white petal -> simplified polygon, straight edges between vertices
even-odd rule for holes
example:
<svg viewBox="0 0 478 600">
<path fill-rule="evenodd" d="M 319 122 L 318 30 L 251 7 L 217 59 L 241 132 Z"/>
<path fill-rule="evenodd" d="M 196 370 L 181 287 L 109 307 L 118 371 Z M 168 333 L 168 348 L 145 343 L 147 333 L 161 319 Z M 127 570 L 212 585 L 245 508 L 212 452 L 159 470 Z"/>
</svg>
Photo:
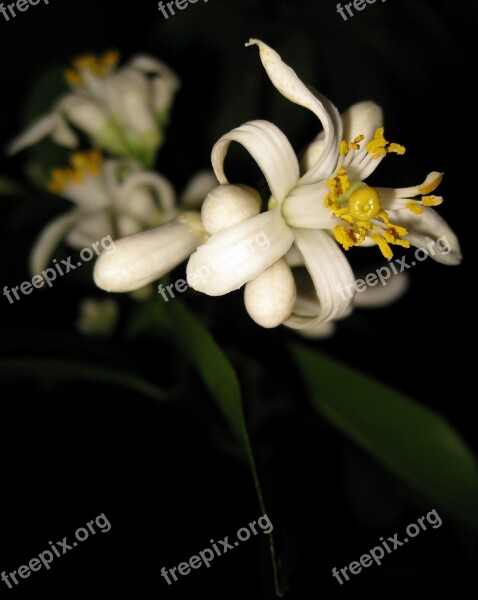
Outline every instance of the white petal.
<svg viewBox="0 0 478 600">
<path fill-rule="evenodd" d="M 208 193 L 218 185 L 217 179 L 212 171 L 208 170 L 204 170 L 199 172 L 190 180 L 180 198 L 180 204 L 185 208 L 193 209 L 195 208 L 199 209 L 201 205 Z"/>
<path fill-rule="evenodd" d="M 325 231 L 305 229 L 294 229 L 294 235 L 296 244 L 304 258 L 304 263 L 312 279 L 320 305 L 320 309 L 315 317 L 308 317 L 293 314 L 285 323 L 289 327 L 300 329 L 307 328 L 334 319 L 340 318 L 349 312 L 351 299 L 346 292 L 354 282 L 354 276 L 349 264 L 342 251 L 334 240 Z"/>
<path fill-rule="evenodd" d="M 115 250 L 109 254 L 105 253 L 100 256 L 95 264 L 94 275 L 94 280 L 97 286 L 109 292 L 128 292 L 142 287 L 161 277 L 186 259 L 203 240 L 196 229 L 178 221 L 174 221 L 153 229 L 132 235 L 115 241 Z"/>
<path fill-rule="evenodd" d="M 397 275 L 393 275 L 382 284 L 377 278 L 369 279 L 375 283 L 371 287 L 368 283 L 364 289 L 362 285 L 358 285 L 358 289 L 363 291 L 357 292 L 354 298 L 354 305 L 359 308 L 379 308 L 384 307 L 400 299 L 405 293 L 409 286 L 409 278 L 406 273 L 400 273 Z"/>
<path fill-rule="evenodd" d="M 187 277 L 189 285 L 199 291 L 212 296 L 224 295 L 239 288 L 247 282 L 256 277 L 286 253 L 293 242 L 293 236 L 291 231 L 284 221 L 278 207 L 248 220 L 232 226 L 215 234 L 191 256 L 187 268 Z"/>
<path fill-rule="evenodd" d="M 180 81 L 174 72 L 164 63 L 151 57 L 143 55 L 140 55 L 133 58 L 128 64 L 128 66 L 148 74 L 156 75 L 152 82 L 153 98 L 152 98 L 154 110 L 162 112 L 168 110 L 175 94 L 180 87 Z"/>
<path fill-rule="evenodd" d="M 222 184 L 228 183 L 224 170 L 224 160 L 229 146 L 232 141 L 236 141 L 245 147 L 254 159 L 264 175 L 274 198 L 280 203 L 297 183 L 299 178 L 299 167 L 295 153 L 285 135 L 274 125 L 266 121 L 256 120 L 244 124 L 221 137 L 215 145 L 212 152 L 212 165 L 218 181 Z"/>
<path fill-rule="evenodd" d="M 34 274 L 40 274 L 46 267 L 51 257 L 53 252 L 67 232 L 72 227 L 82 219 L 83 215 L 80 211 L 71 211 L 56 218 L 52 221 L 42 230 L 31 251 L 30 258 L 30 271 Z"/>
<path fill-rule="evenodd" d="M 69 148 L 75 148 L 78 146 L 79 140 L 77 135 L 69 125 L 66 120 L 62 115 L 58 115 L 51 133 L 52 140 L 59 145 Z"/>
<path fill-rule="evenodd" d="M 11 141 L 8 145 L 6 150 L 8 155 L 12 155 L 34 144 L 51 133 L 54 128 L 57 116 L 53 113 L 42 117 L 36 121 L 24 132 Z"/>
<path fill-rule="evenodd" d="M 375 131 L 383 126 L 383 112 L 380 106 L 370 101 L 365 101 L 350 106 L 341 116 L 343 127 L 343 136 L 346 142 L 353 141 L 358 135 L 364 135 L 365 139 L 359 144 L 362 149 L 374 138 Z"/>
<path fill-rule="evenodd" d="M 93 137 L 97 136 L 101 131 L 107 127 L 110 118 L 107 111 L 95 102 L 90 100 L 77 98 L 75 102 L 71 102 L 68 106 L 65 106 L 63 110 L 72 124 L 82 131 Z"/>
<path fill-rule="evenodd" d="M 176 203 L 176 198 L 175 191 L 171 183 L 165 178 L 157 173 L 147 172 L 140 172 L 130 176 L 126 181 L 120 192 L 120 204 L 127 205 L 130 203 L 129 197 L 137 188 L 144 188 L 150 190 L 154 195 L 164 220 L 169 220 L 177 214 Z"/>
<path fill-rule="evenodd" d="M 290 268 L 284 259 L 280 259 L 264 271 L 257 277 L 245 284 L 244 298 L 246 309 L 253 320 L 263 327 L 268 328 L 276 327 L 289 317 L 293 309 L 296 298 L 296 289 L 294 279 Z"/>
<path fill-rule="evenodd" d="M 336 326 L 334 321 L 329 321 L 304 329 L 300 329 L 296 331 L 303 336 L 310 339 L 326 339 L 331 337 L 335 332 Z"/>
<path fill-rule="evenodd" d="M 66 243 L 72 247 L 80 250 L 90 245 L 94 242 L 99 241 L 111 234 L 112 230 L 112 223 L 110 215 L 104 211 L 102 212 L 98 211 L 92 214 L 84 214 L 81 219 L 67 234 L 65 239 Z"/>
<path fill-rule="evenodd" d="M 305 85 L 291 68 L 282 61 L 278 53 L 261 41 L 252 38 L 246 46 L 255 45 L 259 46 L 261 61 L 271 81 L 278 91 L 289 100 L 312 111 L 319 118 L 325 133 L 324 147 L 319 160 L 302 178 L 305 183 L 310 183 L 318 181 L 329 174 L 337 161 L 336 153 L 341 132 L 341 123 L 339 115 L 335 107 L 327 99 Z"/>
<path fill-rule="evenodd" d="M 242 185 L 236 185 L 224 184 L 216 187 L 208 194 L 203 204 L 201 211 L 201 216 L 204 228 L 211 235 L 235 224 L 257 216 L 260 212 L 261 206 L 261 199 L 259 193 L 252 188 Z"/>
<path fill-rule="evenodd" d="M 286 221 L 290 227 L 299 228 L 331 229 L 338 224 L 338 220 L 329 209 L 324 206 L 325 199 L 329 191 L 324 181 L 320 183 L 307 185 L 301 184 L 290 193 L 285 200 L 282 206 L 282 213 Z"/>
<path fill-rule="evenodd" d="M 459 241 L 456 235 L 441 216 L 434 209 L 427 207 L 423 207 L 423 213 L 419 215 L 415 215 L 406 209 L 390 212 L 390 221 L 406 227 L 409 233 L 405 238 L 409 240 L 412 245 L 418 248 L 423 248 L 435 260 L 440 263 L 448 265 L 456 265 L 460 263 L 462 258 Z"/>
</svg>

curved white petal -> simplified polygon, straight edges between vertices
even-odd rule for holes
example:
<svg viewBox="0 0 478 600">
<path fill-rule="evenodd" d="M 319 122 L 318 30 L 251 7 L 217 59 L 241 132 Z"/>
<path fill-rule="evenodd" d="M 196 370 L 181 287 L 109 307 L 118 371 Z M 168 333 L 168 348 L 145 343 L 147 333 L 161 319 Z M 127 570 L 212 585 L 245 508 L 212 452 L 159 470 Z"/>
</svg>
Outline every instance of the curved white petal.
<svg viewBox="0 0 478 600">
<path fill-rule="evenodd" d="M 385 280 L 385 286 L 376 278 L 373 279 L 373 286 L 368 285 L 361 291 L 355 294 L 353 304 L 358 308 L 379 308 L 384 307 L 400 299 L 406 292 L 409 286 L 409 276 L 405 273 L 401 273 L 394 275 L 389 279 Z M 361 285 L 358 289 L 362 289 Z"/>
<path fill-rule="evenodd" d="M 423 213 L 419 215 L 415 215 L 406 209 L 390 212 L 390 217 L 391 221 L 407 228 L 409 233 L 405 238 L 409 240 L 412 245 L 418 248 L 423 248 L 435 260 L 440 263 L 448 265 L 456 265 L 461 262 L 462 256 L 459 242 L 457 236 L 442 217 L 434 210 L 428 207 L 423 207 Z"/>
<path fill-rule="evenodd" d="M 224 161 L 230 143 L 234 141 L 243 145 L 255 160 L 266 179 L 273 196 L 280 203 L 297 183 L 299 178 L 299 168 L 296 156 L 288 140 L 279 128 L 267 121 L 257 120 L 248 122 L 225 135 L 220 138 L 213 148 L 211 157 L 213 169 L 220 184 L 229 183 L 224 172 Z"/>
<path fill-rule="evenodd" d="M 281 94 L 289 100 L 312 111 L 319 119 L 323 127 L 325 134 L 324 148 L 319 161 L 302 178 L 305 183 L 316 182 L 329 174 L 333 167 L 330 161 L 336 161 L 336 157 L 332 157 L 336 152 L 339 138 L 341 134 L 341 122 L 336 108 L 324 97 L 319 94 L 316 90 L 312 90 L 304 84 L 293 70 L 283 62 L 279 54 L 263 42 L 257 39 L 251 39 L 245 46 L 255 45 L 259 47 L 261 61 L 272 83 Z"/>
<path fill-rule="evenodd" d="M 184 208 L 191 209 L 199 209 L 207 194 L 215 188 L 219 183 L 213 172 L 210 170 L 204 170 L 195 174 L 186 187 L 180 198 L 180 203 Z"/>
<path fill-rule="evenodd" d="M 8 145 L 6 151 L 9 156 L 13 155 L 26 148 L 34 144 L 48 135 L 53 131 L 57 116 L 57 115 L 54 113 L 47 115 L 40 118 L 36 121 L 24 132 L 12 140 Z"/>
<path fill-rule="evenodd" d="M 67 232 L 72 227 L 82 219 L 83 213 L 79 211 L 71 211 L 56 218 L 52 221 L 42 230 L 35 243 L 31 251 L 29 260 L 31 273 L 38 274 L 44 270 L 48 263 L 53 252 Z"/>
<path fill-rule="evenodd" d="M 297 228 L 331 229 L 338 224 L 338 220 L 329 209 L 324 206 L 324 202 L 326 197 L 329 192 L 325 182 L 307 185 L 301 184 L 292 190 L 283 203 L 282 208 L 282 213 L 286 221 L 290 227 Z"/>
<path fill-rule="evenodd" d="M 312 279 L 320 305 L 317 315 L 310 317 L 293 314 L 284 324 L 290 327 L 300 329 L 311 327 L 330 320 L 340 318 L 348 313 L 350 309 L 351 297 L 347 292 L 354 281 L 354 276 L 349 264 L 342 251 L 334 240 L 325 231 L 306 229 L 294 229 L 295 243 L 303 256 L 305 265 Z"/>
<path fill-rule="evenodd" d="M 286 254 L 293 241 L 293 236 L 291 231 L 284 221 L 278 207 L 248 220 L 234 225 L 215 234 L 191 256 L 187 268 L 187 277 L 189 285 L 198 291 L 214 296 L 224 295 L 239 288 L 247 282 L 259 275 L 267 268 L 280 258 Z"/>
<path fill-rule="evenodd" d="M 109 292 L 129 292 L 142 287 L 161 277 L 182 262 L 193 252 L 203 239 L 196 229 L 186 224 L 175 221 L 153 229 L 132 235 L 115 241 L 115 252 L 101 254 L 97 261 L 94 270 L 94 280 L 97 286 Z"/>
<path fill-rule="evenodd" d="M 263 327 L 268 328 L 276 327 L 284 322 L 290 315 L 294 307 L 296 296 L 296 289 L 293 275 L 286 261 L 282 257 L 254 279 L 245 284 L 244 301 L 248 313 L 254 321 Z"/>
<path fill-rule="evenodd" d="M 164 220 L 169 220 L 177 214 L 176 203 L 176 198 L 175 191 L 171 183 L 165 178 L 157 173 L 147 172 L 140 172 L 130 176 L 126 181 L 120 191 L 120 204 L 129 205 L 129 198 L 134 191 L 139 188 L 146 188 L 151 190 L 155 196 L 159 207 L 162 213 Z"/>
<path fill-rule="evenodd" d="M 171 68 L 163 62 L 151 57 L 144 55 L 138 55 L 129 60 L 128 67 L 139 70 L 144 73 L 160 76 L 161 78 L 166 84 L 172 94 L 179 89 L 181 84 L 179 79 Z"/>
</svg>

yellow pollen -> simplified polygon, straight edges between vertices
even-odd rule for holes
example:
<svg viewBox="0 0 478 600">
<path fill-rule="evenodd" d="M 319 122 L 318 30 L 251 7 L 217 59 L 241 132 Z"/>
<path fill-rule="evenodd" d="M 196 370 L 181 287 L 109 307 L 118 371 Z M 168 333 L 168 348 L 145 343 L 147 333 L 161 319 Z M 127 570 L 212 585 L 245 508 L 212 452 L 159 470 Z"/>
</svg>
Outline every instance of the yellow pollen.
<svg viewBox="0 0 478 600">
<path fill-rule="evenodd" d="M 56 168 L 52 170 L 49 182 L 47 184 L 47 188 L 50 192 L 57 193 L 61 193 L 68 185 L 75 184 L 82 184 L 87 174 L 93 177 L 98 177 L 101 170 L 103 160 L 101 154 L 98 150 L 92 150 L 88 152 L 77 152 L 71 155 L 70 160 L 70 166 L 62 169 Z"/>
<path fill-rule="evenodd" d="M 378 192 L 373 187 L 364 186 L 352 192 L 349 198 L 349 212 L 351 216 L 358 220 L 367 221 L 376 217 L 381 210 L 382 206 Z"/>
<path fill-rule="evenodd" d="M 348 154 L 349 148 L 348 144 L 344 139 L 340 144 L 339 152 L 341 156 L 344 156 Z"/>
<path fill-rule="evenodd" d="M 371 154 L 373 159 L 376 159 L 385 157 L 387 153 L 395 153 L 401 155 L 405 154 L 406 150 L 404 146 L 396 143 L 389 143 L 384 136 L 384 127 L 376 129 L 373 140 L 372 140 L 366 145 L 366 149 L 369 154 Z"/>
<path fill-rule="evenodd" d="M 439 196 L 430 195 L 428 196 L 423 196 L 421 200 L 422 200 L 424 206 L 432 207 L 440 205 L 443 201 L 443 197 Z"/>
<path fill-rule="evenodd" d="M 90 54 L 81 56 L 73 60 L 73 68 L 68 69 L 65 73 L 66 80 L 71 86 L 80 87 L 84 85 L 84 80 L 83 73 L 88 72 L 97 77 L 104 77 L 110 74 L 116 67 L 119 61 L 120 57 L 119 53 L 115 51 L 107 51 L 102 56 L 98 57 Z"/>
<path fill-rule="evenodd" d="M 413 213 L 417 215 L 421 214 L 424 212 L 422 207 L 418 204 L 414 202 L 409 202 L 404 206 Z"/>
</svg>

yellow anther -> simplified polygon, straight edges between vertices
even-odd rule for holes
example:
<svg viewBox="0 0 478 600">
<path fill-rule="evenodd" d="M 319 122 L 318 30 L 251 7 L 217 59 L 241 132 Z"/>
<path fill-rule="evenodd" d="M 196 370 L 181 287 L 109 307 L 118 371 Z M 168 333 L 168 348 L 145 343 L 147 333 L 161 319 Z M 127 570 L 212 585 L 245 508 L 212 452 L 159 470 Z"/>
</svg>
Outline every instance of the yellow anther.
<svg viewBox="0 0 478 600">
<path fill-rule="evenodd" d="M 421 214 L 424 212 L 422 206 L 419 205 L 419 204 L 412 202 L 410 202 L 405 205 L 408 210 L 417 215 Z"/>
<path fill-rule="evenodd" d="M 349 199 L 349 212 L 351 216 L 358 220 L 367 221 L 376 217 L 381 210 L 382 206 L 378 192 L 373 187 L 364 186 L 352 192 Z"/>
<path fill-rule="evenodd" d="M 423 196 L 421 200 L 422 200 L 424 206 L 432 207 L 440 205 L 443 201 L 443 197 L 439 196 L 430 195 L 428 196 Z"/>
<path fill-rule="evenodd" d="M 431 172 L 428 176 L 423 185 L 418 188 L 419 193 L 426 196 L 435 190 L 440 184 L 443 178 L 443 174 L 438 172 Z"/>
<path fill-rule="evenodd" d="M 70 184 L 81 184 L 84 180 L 86 175 L 97 177 L 100 173 L 103 160 L 101 154 L 98 150 L 92 150 L 88 152 L 77 152 L 72 154 L 70 158 L 70 163 L 71 167 L 67 167 L 62 169 L 56 168 L 52 170 L 49 182 L 47 184 L 47 189 L 54 193 L 61 193 Z"/>
<path fill-rule="evenodd" d="M 97 77 L 103 77 L 108 75 L 118 64 L 120 57 L 119 53 L 115 51 L 108 51 L 99 57 L 89 54 L 78 57 L 73 60 L 73 68 L 68 69 L 65 73 L 66 80 L 70 85 L 79 87 L 84 85 L 84 80 L 83 73 L 88 72 Z"/>
<path fill-rule="evenodd" d="M 343 156 L 347 155 L 349 151 L 349 147 L 348 143 L 344 140 L 342 140 L 342 142 L 340 144 L 339 152 L 341 156 Z"/>
<path fill-rule="evenodd" d="M 404 146 L 399 144 L 394 143 L 390 143 L 388 147 L 387 148 L 387 152 L 390 153 L 395 153 L 399 155 L 401 155 L 405 154 L 406 150 Z"/>
<path fill-rule="evenodd" d="M 382 237 L 379 235 L 372 235 L 371 238 L 379 247 L 384 257 L 388 259 L 393 257 L 393 253 L 390 247 L 388 242 Z"/>
</svg>

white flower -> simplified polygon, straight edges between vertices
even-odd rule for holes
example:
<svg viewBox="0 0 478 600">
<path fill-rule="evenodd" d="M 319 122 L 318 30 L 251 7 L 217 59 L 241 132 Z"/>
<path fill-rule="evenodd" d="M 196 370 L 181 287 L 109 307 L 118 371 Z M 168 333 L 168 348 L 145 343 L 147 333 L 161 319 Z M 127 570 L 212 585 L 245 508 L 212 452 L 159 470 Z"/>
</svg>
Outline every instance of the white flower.
<svg viewBox="0 0 478 600">
<path fill-rule="evenodd" d="M 441 181 L 442 174 L 432 172 L 421 185 L 401 189 L 373 188 L 363 184 L 388 153 L 404 154 L 405 150 L 401 145 L 389 143 L 384 137 L 381 108 L 371 102 L 364 102 L 353 106 L 341 117 L 329 100 L 304 85 L 293 70 L 284 63 L 275 51 L 259 40 L 251 40 L 247 45 L 258 44 L 262 62 L 274 86 L 288 99 L 312 111 L 320 119 L 323 129 L 305 155 L 306 172 L 301 175 L 296 155 L 284 134 L 272 123 L 262 120 L 250 121 L 221 137 L 212 150 L 212 165 L 221 186 L 213 192 L 216 198 L 222 197 L 229 208 L 229 217 L 211 231 L 209 223 L 215 223 L 218 204 L 205 202 L 202 211 L 203 224 L 212 237 L 190 257 L 187 269 L 188 283 L 197 290 L 213 296 L 222 295 L 245 285 L 245 305 L 252 318 L 265 327 L 283 324 L 296 329 L 324 329 L 324 324 L 349 314 L 353 298 L 339 292 L 353 286 L 354 276 L 339 244 L 346 250 L 354 246 L 378 245 L 384 257 L 392 258 L 392 245 L 424 247 L 441 236 L 446 236 L 451 249 L 448 255 L 436 253 L 432 256 L 442 263 L 457 264 L 461 258 L 457 237 L 431 207 L 441 203 L 442 199 L 431 194 Z M 252 206 L 252 196 L 246 201 L 243 189 L 236 186 L 233 194 L 223 168 L 229 145 L 234 141 L 244 146 L 259 166 L 269 186 L 271 195 L 266 212 L 261 213 L 258 202 L 252 214 L 244 210 L 244 205 Z M 302 284 L 291 275 L 291 266 L 305 265 L 315 290 L 317 300 L 312 305 L 303 303 Z M 243 242 L 261 234 L 271 242 L 267 248 L 259 248 Z"/>
<path fill-rule="evenodd" d="M 171 184 L 159 174 L 142 170 L 136 162 L 124 159 L 118 160 L 104 160 L 97 149 L 86 153 L 73 153 L 70 159 L 71 167 L 53 170 L 47 188 L 52 192 L 70 200 L 76 208 L 56 218 L 43 229 L 32 251 L 30 263 L 32 273 L 40 273 L 48 262 L 54 249 L 64 236 L 67 244 L 76 249 L 84 248 L 108 235 L 115 237 L 129 235 L 172 219 L 177 213 L 174 190 Z"/>
<path fill-rule="evenodd" d="M 39 119 L 24 133 L 11 142 L 7 150 L 12 155 L 49 135 L 58 144 L 71 148 L 78 148 L 79 140 L 75 128 L 88 135 L 94 144 L 116 156 L 133 157 L 148 167 L 153 164 L 157 151 L 163 142 L 163 132 L 174 96 L 180 84 L 176 76 L 164 63 L 146 56 L 133 57 L 125 67 L 117 68 L 119 56 L 116 52 L 109 51 L 99 58 L 89 55 L 77 58 L 73 63 L 74 67 L 66 71 L 66 79 L 73 91 L 59 100 L 50 114 Z"/>
</svg>

